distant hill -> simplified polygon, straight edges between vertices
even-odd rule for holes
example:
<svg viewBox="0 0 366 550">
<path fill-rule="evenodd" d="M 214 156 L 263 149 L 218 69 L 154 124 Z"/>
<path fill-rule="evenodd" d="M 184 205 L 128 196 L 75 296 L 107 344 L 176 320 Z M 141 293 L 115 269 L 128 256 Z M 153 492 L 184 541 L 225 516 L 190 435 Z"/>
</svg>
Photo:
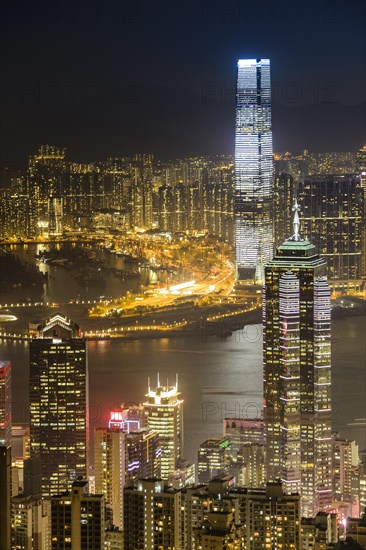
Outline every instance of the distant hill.
<svg viewBox="0 0 366 550">
<path fill-rule="evenodd" d="M 52 143 L 67 147 L 69 158 L 82 161 L 101 160 L 107 157 L 140 152 L 151 152 L 162 158 L 182 156 L 233 152 L 234 138 L 235 105 L 232 96 L 226 104 L 215 97 L 207 99 L 187 89 L 130 86 L 99 95 L 87 90 L 78 89 L 73 96 L 66 87 L 53 96 L 51 92 L 34 97 L 18 94 L 2 99 L 1 110 L 2 129 L 0 155 L 1 163 L 22 161 L 42 143 Z M 295 152 L 306 148 L 312 151 L 354 151 L 366 142 L 366 103 L 351 106 L 335 103 L 320 103 L 302 106 L 274 104 L 273 111 L 274 150 L 279 151 L 289 150 Z"/>
</svg>

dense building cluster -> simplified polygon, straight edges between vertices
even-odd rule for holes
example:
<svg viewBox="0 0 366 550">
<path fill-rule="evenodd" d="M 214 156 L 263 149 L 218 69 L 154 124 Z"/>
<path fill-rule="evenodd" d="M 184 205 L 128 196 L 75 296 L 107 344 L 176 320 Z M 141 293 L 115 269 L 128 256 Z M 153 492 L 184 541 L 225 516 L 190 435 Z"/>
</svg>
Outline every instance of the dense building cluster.
<svg viewBox="0 0 366 550">
<path fill-rule="evenodd" d="M 153 159 L 152 155 L 136 155 L 130 158 L 113 158 L 101 163 L 81 164 L 67 160 L 64 149 L 46 145 L 41 146 L 37 154 L 31 156 L 25 173 L 8 176 L 1 192 L 1 239 L 19 239 L 38 238 L 42 236 L 59 236 L 65 231 L 89 231 L 101 229 L 121 231 L 158 228 L 165 232 L 204 231 L 233 243 L 233 161 L 226 157 L 202 158 L 190 158 L 168 163 L 162 163 Z"/>
<path fill-rule="evenodd" d="M 238 61 L 235 168 L 231 158 L 191 158 L 169 163 L 156 162 L 150 154 L 109 160 L 103 163 L 79 164 L 67 161 L 64 150 L 44 145 L 30 160 L 26 173 L 16 175 L 1 191 L 2 240 L 56 238 L 63 234 L 157 230 L 176 234 L 189 231 L 205 232 L 232 244 L 236 254 L 238 290 L 252 290 L 253 283 L 263 283 L 263 406 L 258 418 L 225 418 L 221 437 L 208 436 L 198 447 L 196 465 L 184 458 L 183 398 L 176 383 L 147 382 L 147 393 L 140 404 L 113 409 L 107 426 L 96 426 L 93 435 L 93 453 L 89 453 L 90 443 L 87 342 L 78 325 L 59 312 L 40 324 L 29 346 L 30 374 L 29 380 L 30 426 L 12 426 L 11 363 L 0 361 L 0 550 L 329 550 L 366 548 L 366 453 L 359 453 L 357 444 L 332 430 L 331 290 L 361 287 L 366 268 L 361 259 L 365 248 L 366 148 L 357 153 L 284 155 L 273 157 L 269 59 Z"/>
<path fill-rule="evenodd" d="M 356 442 L 345 439 L 330 429 L 330 315 L 329 288 L 324 277 L 325 261 L 314 252 L 314 246 L 300 236 L 295 216 L 295 234 L 278 248 L 277 254 L 266 268 L 266 291 L 264 297 L 264 418 L 225 418 L 222 436 L 203 441 L 197 451 L 197 469 L 183 458 L 183 401 L 177 385 L 161 384 L 158 376 L 156 388 L 150 386 L 142 405 L 122 406 L 111 412 L 108 427 L 95 427 L 93 473 L 89 470 L 88 389 L 88 367 L 85 354 L 86 343 L 77 325 L 62 315 L 56 314 L 40 325 L 30 347 L 30 382 L 31 422 L 29 427 L 11 426 L 11 363 L 3 361 L 0 368 L 1 443 L 0 448 L 1 497 L 2 536 L 14 550 L 105 549 L 215 549 L 260 550 L 268 548 L 329 550 L 338 548 L 340 538 L 350 536 L 361 544 L 365 544 L 366 528 L 363 513 L 366 502 L 366 455 L 359 455 Z"/>
</svg>

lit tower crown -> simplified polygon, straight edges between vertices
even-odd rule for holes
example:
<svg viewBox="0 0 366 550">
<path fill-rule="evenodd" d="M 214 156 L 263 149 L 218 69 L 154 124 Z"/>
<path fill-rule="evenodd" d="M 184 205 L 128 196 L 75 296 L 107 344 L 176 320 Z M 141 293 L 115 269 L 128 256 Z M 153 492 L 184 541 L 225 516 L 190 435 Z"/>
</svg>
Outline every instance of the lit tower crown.
<svg viewBox="0 0 366 550">
<path fill-rule="evenodd" d="M 273 198 L 272 186 L 273 168 L 273 156 L 271 114 L 271 94 L 270 59 L 239 59 L 237 67 L 236 114 L 235 141 L 235 241 L 237 272 L 238 279 L 253 282 L 262 282 L 264 265 L 273 257 L 273 237 L 271 213 Z"/>
<path fill-rule="evenodd" d="M 302 515 L 314 515 L 317 511 L 329 509 L 332 499 L 331 486 L 331 387 L 331 321 L 330 290 L 325 277 L 326 261 L 318 255 L 314 246 L 300 235 L 299 207 L 296 200 L 294 207 L 294 235 L 278 247 L 274 257 L 265 267 L 265 283 L 263 301 L 264 389 L 264 414 L 267 443 L 267 480 L 281 479 L 286 493 L 298 492 L 302 494 Z"/>
<path fill-rule="evenodd" d="M 166 479 L 175 471 L 178 460 L 182 457 L 183 447 L 183 400 L 180 399 L 180 392 L 178 392 L 178 376 L 176 379 L 176 384 L 170 387 L 168 381 L 166 386 L 160 385 L 160 379 L 158 373 L 157 382 L 157 388 L 151 389 L 149 379 L 148 386 L 147 400 L 143 405 L 145 410 L 147 426 L 158 433 L 161 446 L 161 478 Z"/>
</svg>

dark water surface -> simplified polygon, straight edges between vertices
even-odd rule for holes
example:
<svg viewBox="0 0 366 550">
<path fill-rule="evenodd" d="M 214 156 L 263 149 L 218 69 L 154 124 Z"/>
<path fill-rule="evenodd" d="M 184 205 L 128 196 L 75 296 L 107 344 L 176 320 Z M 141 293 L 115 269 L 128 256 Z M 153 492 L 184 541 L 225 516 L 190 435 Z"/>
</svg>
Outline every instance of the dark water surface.
<svg viewBox="0 0 366 550">
<path fill-rule="evenodd" d="M 194 460 L 197 447 L 201 441 L 210 436 L 216 436 L 222 434 L 222 420 L 227 416 L 255 416 L 260 414 L 262 399 L 261 326 L 246 327 L 245 332 L 238 332 L 224 341 L 211 337 L 206 340 L 200 335 L 166 339 L 146 339 L 126 342 L 118 341 L 92 342 L 88 343 L 90 386 L 90 415 L 92 423 L 104 425 L 112 408 L 122 402 L 140 402 L 146 392 L 148 375 L 153 379 L 159 371 L 161 380 L 167 377 L 173 383 L 177 372 L 179 376 L 179 387 L 184 400 L 185 455 Z M 337 321 L 337 338 L 333 345 L 333 427 L 344 436 L 357 439 L 361 448 L 366 448 L 365 421 L 357 427 L 349 425 L 357 418 L 366 418 L 365 317 L 351 317 Z M 13 384 L 14 422 L 26 420 L 28 408 L 29 347 L 26 342 L 2 342 L 0 349 L 0 359 L 10 359 L 13 365 Z"/>
<path fill-rule="evenodd" d="M 179 386 L 184 402 L 184 422 L 185 456 L 194 461 L 199 443 L 208 437 L 221 435 L 224 416 L 254 417 L 260 415 L 262 400 L 262 342 L 261 325 L 251 325 L 223 340 L 200 333 L 181 337 L 127 341 L 114 341 L 92 342 L 88 343 L 90 396 L 90 414 L 92 425 L 106 425 L 110 409 L 123 402 L 141 402 L 147 390 L 147 378 L 151 376 L 152 384 L 158 371 L 162 381 L 167 377 L 173 384 L 177 372 L 179 376 Z M 366 317 L 360 316 L 333 320 L 333 372 L 332 376 L 333 428 L 346 437 L 355 438 L 359 443 L 361 449 L 366 447 Z M 27 421 L 28 412 L 29 346 L 24 342 L 2 341 L 0 345 L 0 360 L 8 359 L 12 362 L 14 422 Z M 102 287 L 82 289 L 70 272 L 65 275 L 65 270 L 50 268 L 52 277 L 43 290 L 45 298 L 63 301 L 72 298 L 79 292 L 87 293 L 89 298 L 93 299 L 101 294 Z M 103 282 L 104 294 L 116 295 L 127 290 L 117 279 Z M 351 426 L 357 418 L 365 419 L 356 426 Z M 17 289 L 17 293 L 24 293 L 24 289 Z M 34 257 L 33 249 L 28 258 Z"/>
</svg>

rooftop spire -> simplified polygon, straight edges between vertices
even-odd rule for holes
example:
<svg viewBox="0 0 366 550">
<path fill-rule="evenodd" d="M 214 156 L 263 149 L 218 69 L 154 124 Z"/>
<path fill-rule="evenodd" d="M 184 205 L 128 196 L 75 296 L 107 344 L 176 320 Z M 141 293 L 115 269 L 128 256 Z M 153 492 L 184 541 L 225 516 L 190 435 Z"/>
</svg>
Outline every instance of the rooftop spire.
<svg viewBox="0 0 366 550">
<path fill-rule="evenodd" d="M 297 199 L 296 197 L 295 202 L 295 203 L 292 209 L 294 212 L 294 217 L 293 221 L 294 233 L 292 240 L 297 241 L 301 241 L 302 239 L 299 232 L 300 226 L 300 220 L 299 215 L 300 207 L 298 204 Z"/>
</svg>

